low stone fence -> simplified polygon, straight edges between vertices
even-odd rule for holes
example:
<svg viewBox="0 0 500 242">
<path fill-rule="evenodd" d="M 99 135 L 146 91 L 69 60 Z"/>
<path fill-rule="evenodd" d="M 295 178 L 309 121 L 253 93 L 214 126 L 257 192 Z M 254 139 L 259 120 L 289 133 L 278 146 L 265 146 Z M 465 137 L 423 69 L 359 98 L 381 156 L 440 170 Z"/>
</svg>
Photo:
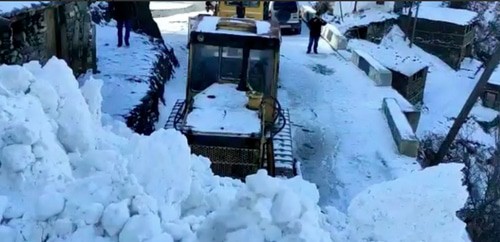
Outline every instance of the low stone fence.
<svg viewBox="0 0 500 242">
<path fill-rule="evenodd" d="M 384 98 L 382 106 L 383 111 L 387 119 L 389 127 L 400 154 L 412 157 L 417 157 L 418 153 L 419 146 L 419 142 L 412 128 L 407 119 L 403 113 L 396 99 L 392 98 Z"/>
<path fill-rule="evenodd" d="M 391 71 L 386 68 L 376 60 L 366 53 L 360 50 L 354 50 L 352 52 L 351 61 L 360 69 L 364 72 L 375 82 L 377 86 L 391 86 L 392 80 L 392 75 Z"/>
</svg>

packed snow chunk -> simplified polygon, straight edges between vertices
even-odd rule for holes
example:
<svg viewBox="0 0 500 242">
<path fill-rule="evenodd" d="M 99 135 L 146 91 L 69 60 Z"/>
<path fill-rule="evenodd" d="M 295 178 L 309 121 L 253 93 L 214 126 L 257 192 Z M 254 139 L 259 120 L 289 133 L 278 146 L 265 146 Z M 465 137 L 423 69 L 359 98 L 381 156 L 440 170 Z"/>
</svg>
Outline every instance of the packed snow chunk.
<svg viewBox="0 0 500 242">
<path fill-rule="evenodd" d="M 53 191 L 48 192 L 44 193 L 38 198 L 36 205 L 36 211 L 37 219 L 40 220 L 45 220 L 62 212 L 64 208 L 65 204 L 65 199 L 61 193 Z"/>
<path fill-rule="evenodd" d="M 174 204 L 178 205 L 188 197 L 191 184 L 191 154 L 189 146 L 185 137 L 180 132 L 173 130 L 166 130 L 162 129 L 153 133 L 149 136 L 135 136 L 130 143 L 129 148 L 132 152 L 129 156 L 128 171 L 136 177 L 139 183 L 143 186 L 146 193 L 155 199 L 160 204 L 165 204 L 169 205 Z"/>
<path fill-rule="evenodd" d="M 93 131 L 95 127 L 92 121 L 92 117 L 89 111 L 89 108 L 81 92 L 78 87 L 78 82 L 75 78 L 72 71 L 68 66 L 65 61 L 52 57 L 45 65 L 39 75 L 41 79 L 48 81 L 53 86 L 60 97 L 59 102 L 57 122 L 59 126 L 57 136 L 67 150 L 71 152 L 78 151 L 82 153 L 90 149 L 95 147 L 95 137 L 96 133 Z"/>
<path fill-rule="evenodd" d="M 4 225 L 0 225 L 0 237 L 2 242 L 15 242 L 16 240 L 16 231 L 12 228 Z"/>
<path fill-rule="evenodd" d="M 0 94 L 7 95 L 14 95 L 28 93 L 30 84 L 36 79 L 33 74 L 26 70 L 22 67 L 13 65 L 7 66 L 2 65 L 2 68 L 0 68 Z"/>
<path fill-rule="evenodd" d="M 256 174 L 246 177 L 246 187 L 239 189 L 235 199 L 225 207 L 210 214 L 196 232 L 197 240 L 202 242 L 217 241 L 297 241 L 325 242 L 331 241 L 330 234 L 324 229 L 326 225 L 324 217 L 317 205 L 308 201 L 308 196 L 298 196 L 293 188 L 297 185 L 297 191 L 307 191 L 310 184 L 300 178 L 292 182 L 294 186 L 286 184 L 290 181 L 266 176 L 265 171 L 261 171 Z M 267 187 L 271 191 L 264 191 Z M 308 188 L 301 188 L 303 186 Z"/>
<path fill-rule="evenodd" d="M 98 203 L 92 203 L 92 204 L 85 206 L 80 207 L 77 211 L 77 217 L 86 223 L 86 224 L 91 225 L 97 224 L 101 218 L 102 215 L 104 210 L 104 206 L 102 204 Z"/>
<path fill-rule="evenodd" d="M 152 239 L 158 240 L 156 237 L 161 235 L 162 229 L 161 231 L 160 220 L 158 216 L 153 214 L 146 214 L 142 215 L 133 215 L 125 225 L 119 235 L 119 242 L 141 242 L 146 241 Z"/>
<path fill-rule="evenodd" d="M 3 215 L 6 209 L 7 209 L 8 203 L 8 197 L 4 196 L 0 196 L 0 221 L 3 217 Z"/>
<path fill-rule="evenodd" d="M 254 225 L 255 226 L 251 226 L 228 233 L 225 240 L 227 242 L 255 242 L 266 241 L 265 238 L 263 234 L 258 227 Z"/>
<path fill-rule="evenodd" d="M 120 232 L 130 216 L 129 207 L 129 200 L 125 199 L 120 202 L 116 203 L 112 203 L 107 206 L 104 211 L 101 222 L 103 227 L 109 236 L 114 236 Z"/>
<path fill-rule="evenodd" d="M 456 215 L 456 211 L 463 207 L 468 195 L 461 181 L 463 164 L 443 164 L 436 167 L 431 167 L 398 179 L 374 185 L 362 192 L 353 199 L 348 209 L 348 231 L 350 236 L 349 241 L 357 242 L 368 241 L 382 241 L 387 242 L 412 241 L 433 242 L 452 241 L 456 242 L 464 241 L 465 225 Z"/>
<path fill-rule="evenodd" d="M 154 238 L 143 241 L 145 242 L 174 242 L 174 240 L 171 235 L 170 235 L 167 233 L 163 233 L 159 235 L 154 237 Z"/>
<path fill-rule="evenodd" d="M 2 140 L 7 144 L 16 144 L 31 145 L 38 141 L 39 137 L 39 131 L 35 128 L 33 123 L 17 122 L 6 126 L 2 136 Z"/>
<path fill-rule="evenodd" d="M 16 145 L 9 145 L 2 148 L 0 155 L 0 159 L 3 167 L 4 166 L 9 170 L 13 172 L 19 172 L 25 169 L 29 165 L 35 162 L 35 157 L 32 152 L 31 146 L 27 145 L 20 145 L 14 144 Z"/>
<path fill-rule="evenodd" d="M 246 177 L 245 181 L 248 188 L 253 192 L 259 195 L 265 196 L 267 197 L 271 197 L 276 194 L 277 191 L 279 187 L 278 181 L 269 176 L 268 175 L 266 170 L 262 169 L 259 169 L 256 174 L 253 174 Z"/>
<path fill-rule="evenodd" d="M 278 193 L 275 197 L 271 208 L 271 212 L 274 222 L 279 223 L 287 223 L 299 218 L 301 211 L 301 207 L 300 198 L 294 193 L 288 190 L 283 190 Z"/>
<path fill-rule="evenodd" d="M 55 221 L 54 226 L 54 231 L 57 236 L 61 236 L 70 235 L 73 231 L 74 233 L 74 228 L 73 224 L 69 218 L 63 218 Z"/>
<path fill-rule="evenodd" d="M 93 118 L 96 122 L 100 123 L 102 114 L 101 108 L 103 100 L 101 93 L 101 89 L 103 85 L 102 80 L 96 79 L 91 77 L 85 81 L 84 85 L 80 88 L 85 100 L 88 105 L 89 110 Z"/>
<path fill-rule="evenodd" d="M 150 196 L 146 195 L 140 195 L 138 196 L 137 196 L 132 199 L 131 210 L 131 214 L 145 214 L 152 213 L 154 214 L 158 212 L 158 205 L 156 200 Z"/>
</svg>

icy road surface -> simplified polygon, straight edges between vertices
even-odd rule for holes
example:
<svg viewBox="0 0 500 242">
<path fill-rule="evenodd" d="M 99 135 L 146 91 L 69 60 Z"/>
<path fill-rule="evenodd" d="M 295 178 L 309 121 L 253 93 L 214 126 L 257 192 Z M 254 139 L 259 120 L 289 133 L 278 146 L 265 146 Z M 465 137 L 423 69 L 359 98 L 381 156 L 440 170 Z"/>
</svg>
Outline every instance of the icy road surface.
<svg viewBox="0 0 500 242">
<path fill-rule="evenodd" d="M 381 109 L 382 99 L 386 97 L 393 97 L 397 95 L 395 91 L 386 87 L 376 87 L 367 76 L 349 61 L 349 56 L 345 59 L 331 49 L 325 41 L 320 41 L 319 50 L 320 54 L 310 56 L 305 53 L 308 40 L 308 27 L 303 26 L 304 30 L 302 35 L 283 36 L 281 53 L 279 101 L 290 110 L 294 133 L 294 142 L 297 158 L 301 161 L 303 176 L 318 186 L 321 197 L 320 206 L 333 205 L 344 212 L 352 198 L 362 190 L 373 184 L 392 179 L 419 168 L 415 159 L 398 155 L 396 148 Z M 174 47 L 181 66 L 177 70 L 174 79 L 167 83 L 165 97 L 167 104 L 161 113 L 159 125 L 163 125 L 176 99 L 183 98 L 185 85 L 187 65 L 187 18 L 198 13 L 191 13 L 156 19 L 167 43 Z"/>
</svg>

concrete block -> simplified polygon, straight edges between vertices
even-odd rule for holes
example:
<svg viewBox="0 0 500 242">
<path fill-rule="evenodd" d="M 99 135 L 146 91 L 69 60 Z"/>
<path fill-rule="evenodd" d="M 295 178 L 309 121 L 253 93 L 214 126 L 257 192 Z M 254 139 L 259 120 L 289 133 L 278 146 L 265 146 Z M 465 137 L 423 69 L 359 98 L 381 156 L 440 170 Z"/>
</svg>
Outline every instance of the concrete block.
<svg viewBox="0 0 500 242">
<path fill-rule="evenodd" d="M 383 101 L 382 108 L 385 115 L 394 140 L 400 154 L 405 155 L 411 157 L 417 157 L 419 148 L 419 142 L 413 130 L 406 117 L 403 113 L 396 99 L 392 98 L 384 98 Z"/>
<path fill-rule="evenodd" d="M 391 71 L 386 68 L 368 54 L 360 50 L 353 50 L 351 57 L 351 61 L 363 71 L 374 81 L 377 86 L 391 86 L 392 82 L 392 75 Z M 362 59 L 369 64 L 368 69 L 361 69 L 363 68 L 360 64 Z"/>
</svg>

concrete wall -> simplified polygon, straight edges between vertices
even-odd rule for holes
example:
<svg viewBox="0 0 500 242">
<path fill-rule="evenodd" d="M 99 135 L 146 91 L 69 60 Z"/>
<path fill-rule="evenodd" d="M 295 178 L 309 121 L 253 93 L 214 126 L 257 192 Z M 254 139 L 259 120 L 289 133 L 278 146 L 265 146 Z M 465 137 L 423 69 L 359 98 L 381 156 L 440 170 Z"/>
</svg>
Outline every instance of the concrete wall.
<svg viewBox="0 0 500 242">
<path fill-rule="evenodd" d="M 76 1 L 59 4 L 53 4 L 44 8 L 36 9 L 29 9 L 18 12 L 6 20 L 10 23 L 9 27 L 0 28 L 0 63 L 7 64 L 22 64 L 33 60 L 37 60 L 44 63 L 53 56 L 64 59 L 77 75 L 85 72 L 89 69 L 95 69 L 95 39 L 92 34 L 94 26 L 91 21 L 88 11 L 87 2 L 81 1 Z"/>
<path fill-rule="evenodd" d="M 390 107 L 395 107 L 394 102 L 398 105 L 396 100 L 392 98 L 384 98 L 382 106 L 383 111 L 387 119 L 389 127 L 400 154 L 412 157 L 417 157 L 418 153 L 419 146 L 419 142 L 414 133 L 411 126 L 399 107 L 396 109 Z"/>
<path fill-rule="evenodd" d="M 352 50 L 351 61 L 363 71 L 374 81 L 377 86 L 391 86 L 392 80 L 392 73 L 386 68 L 382 66 L 379 62 L 372 58 L 369 58 L 366 53 L 362 52 L 359 50 Z M 368 65 L 366 66 L 362 63 L 367 63 Z"/>
</svg>

